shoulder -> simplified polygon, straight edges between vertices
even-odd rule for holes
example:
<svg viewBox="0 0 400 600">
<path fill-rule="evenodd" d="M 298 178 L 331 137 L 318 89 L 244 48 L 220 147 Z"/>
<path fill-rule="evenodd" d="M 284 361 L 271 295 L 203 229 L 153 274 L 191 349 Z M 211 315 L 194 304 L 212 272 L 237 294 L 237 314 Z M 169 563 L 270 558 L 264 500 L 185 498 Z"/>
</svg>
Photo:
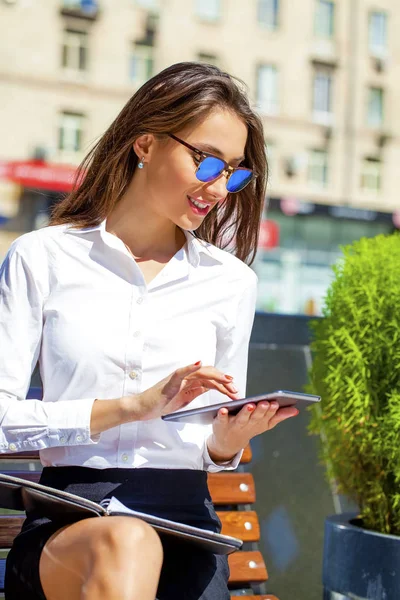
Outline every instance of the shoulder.
<svg viewBox="0 0 400 600">
<path fill-rule="evenodd" d="M 26 233 L 16 238 L 11 244 L 7 254 L 4 260 L 4 264 L 11 263 L 15 261 L 20 262 L 35 273 L 45 270 L 54 262 L 55 254 L 55 246 L 54 241 L 64 235 L 65 226 L 51 226 Z"/>
<path fill-rule="evenodd" d="M 256 286 L 258 281 L 258 277 L 251 267 L 235 256 L 230 252 L 217 247 L 209 243 L 201 242 L 207 250 L 219 263 L 222 274 L 229 280 L 236 283 L 242 282 L 242 285 L 249 286 Z"/>
<path fill-rule="evenodd" d="M 26 233 L 16 238 L 12 243 L 9 250 L 13 253 L 15 252 L 21 255 L 29 255 L 33 251 L 42 250 L 46 250 L 46 248 L 53 240 L 62 236 L 65 232 L 66 226 L 63 225 L 59 226 L 50 226 L 46 227 Z"/>
</svg>

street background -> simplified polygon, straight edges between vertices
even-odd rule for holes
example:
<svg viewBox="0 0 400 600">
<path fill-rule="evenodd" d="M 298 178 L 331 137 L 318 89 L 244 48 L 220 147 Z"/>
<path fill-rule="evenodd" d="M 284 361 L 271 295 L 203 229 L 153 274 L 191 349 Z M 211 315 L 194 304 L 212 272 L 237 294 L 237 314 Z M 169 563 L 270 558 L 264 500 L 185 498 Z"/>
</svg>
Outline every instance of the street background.
<svg viewBox="0 0 400 600">
<path fill-rule="evenodd" d="M 258 311 L 250 349 L 249 392 L 255 394 L 277 387 L 300 390 L 306 382 L 310 358 L 305 324 L 308 316 L 320 315 L 333 266 L 340 258 L 340 246 L 362 237 L 393 232 L 400 227 L 400 207 L 397 176 L 400 159 L 400 123 L 396 107 L 400 105 L 400 3 L 395 0 L 0 0 L 0 263 L 12 241 L 22 233 L 47 225 L 50 207 L 70 189 L 75 168 L 133 94 L 149 77 L 177 61 L 200 61 L 215 64 L 246 82 L 252 103 L 263 119 L 270 174 L 258 252 L 253 267 L 259 277 Z M 318 464 L 316 440 L 307 435 L 308 415 L 303 415 L 284 428 L 256 440 L 253 449 L 263 551 L 270 575 L 270 590 L 284 600 L 319 600 L 324 516 L 346 506 L 324 479 L 323 468 Z"/>
</svg>

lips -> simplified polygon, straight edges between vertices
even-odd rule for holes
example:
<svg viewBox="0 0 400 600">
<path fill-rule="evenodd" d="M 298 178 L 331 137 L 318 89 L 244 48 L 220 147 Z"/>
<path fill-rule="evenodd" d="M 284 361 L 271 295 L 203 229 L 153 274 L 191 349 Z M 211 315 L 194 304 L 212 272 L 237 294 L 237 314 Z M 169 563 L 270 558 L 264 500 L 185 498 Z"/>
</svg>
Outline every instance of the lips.
<svg viewBox="0 0 400 600">
<path fill-rule="evenodd" d="M 187 196 L 188 201 L 191 208 L 193 212 L 197 215 L 205 216 L 209 212 L 211 208 L 211 204 L 206 203 Z M 199 206 L 198 206 L 193 202 L 195 201 L 200 203 L 203 205 L 207 205 L 203 208 Z"/>
</svg>

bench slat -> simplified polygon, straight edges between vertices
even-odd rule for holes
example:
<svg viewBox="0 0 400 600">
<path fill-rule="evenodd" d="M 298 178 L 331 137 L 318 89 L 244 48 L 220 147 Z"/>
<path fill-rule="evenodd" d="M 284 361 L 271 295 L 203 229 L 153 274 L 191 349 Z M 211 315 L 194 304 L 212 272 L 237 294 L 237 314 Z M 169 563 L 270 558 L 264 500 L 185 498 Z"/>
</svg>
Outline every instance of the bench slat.
<svg viewBox="0 0 400 600">
<path fill-rule="evenodd" d="M 245 448 L 240 462 L 243 464 L 246 464 L 251 462 L 252 458 L 252 451 L 250 445 L 247 445 Z"/>
<path fill-rule="evenodd" d="M 35 461 L 40 461 L 39 453 L 34 451 L 24 451 L 26 452 L 8 453 L 0 453 L 0 461 L 4 459 L 5 460 L 11 460 L 16 462 L 21 461 L 26 461 L 30 460 Z"/>
<path fill-rule="evenodd" d="M 257 514 L 255 511 L 216 511 L 222 523 L 222 532 L 223 534 L 238 538 L 245 542 L 255 542 L 260 540 L 260 529 Z"/>
<path fill-rule="evenodd" d="M 238 586 L 250 583 L 260 583 L 265 582 L 268 578 L 267 570 L 261 554 L 259 551 L 238 551 L 229 555 L 228 559 L 230 570 L 229 584 L 234 584 Z"/>
<path fill-rule="evenodd" d="M 20 515 L 0 515 L 0 548 L 10 548 L 15 537 L 19 532 L 22 526 L 24 519 L 24 515 L 18 516 Z"/>
<path fill-rule="evenodd" d="M 227 473 L 210 473 L 208 476 L 208 483 L 212 499 L 215 505 L 228 504 L 250 504 L 255 502 L 255 486 L 253 476 L 249 473 Z"/>
</svg>

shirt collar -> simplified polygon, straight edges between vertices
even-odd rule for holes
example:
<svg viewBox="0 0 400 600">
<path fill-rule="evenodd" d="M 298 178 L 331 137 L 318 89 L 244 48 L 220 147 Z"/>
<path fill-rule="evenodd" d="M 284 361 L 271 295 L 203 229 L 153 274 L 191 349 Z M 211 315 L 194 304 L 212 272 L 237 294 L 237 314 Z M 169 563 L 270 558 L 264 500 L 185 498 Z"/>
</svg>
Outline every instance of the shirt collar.
<svg viewBox="0 0 400 600">
<path fill-rule="evenodd" d="M 221 259 L 217 257 L 217 249 L 211 244 L 194 236 L 193 231 L 182 230 L 187 240 L 187 250 L 188 260 L 191 265 L 195 267 L 199 266 L 201 259 L 201 255 L 203 254 L 211 258 L 218 263 L 222 263 Z M 85 234 L 98 231 L 103 239 L 107 243 L 109 242 L 104 238 L 109 235 L 106 229 L 106 218 L 100 224 L 85 228 L 81 228 L 67 227 L 66 232 L 74 234 Z"/>
<path fill-rule="evenodd" d="M 195 237 L 192 231 L 183 231 L 187 240 L 188 256 L 189 263 L 196 267 L 200 264 L 202 254 L 212 258 L 215 262 L 221 263 L 222 261 L 218 258 L 217 253 L 217 249 L 211 244 L 199 238 Z"/>
</svg>

